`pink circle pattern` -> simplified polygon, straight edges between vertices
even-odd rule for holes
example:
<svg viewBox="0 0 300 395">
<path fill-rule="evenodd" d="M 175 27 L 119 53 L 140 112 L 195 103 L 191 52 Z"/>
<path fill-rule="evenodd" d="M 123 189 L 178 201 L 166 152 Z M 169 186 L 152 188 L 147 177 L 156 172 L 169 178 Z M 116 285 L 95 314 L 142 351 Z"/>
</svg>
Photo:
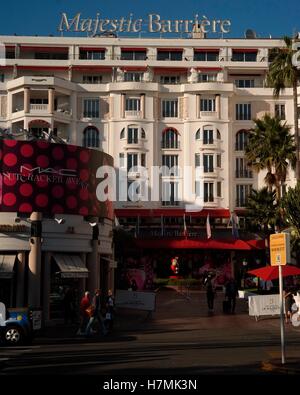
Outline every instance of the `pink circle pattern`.
<svg viewBox="0 0 300 395">
<path fill-rule="evenodd" d="M 95 192 L 98 182 L 95 177 L 95 171 L 102 163 L 102 159 L 97 151 L 75 146 L 54 144 L 43 141 L 29 142 L 10 140 L 3 140 L 0 144 L 0 155 L 2 172 L 19 173 L 19 177 L 3 178 L 3 184 L 2 211 L 11 211 L 30 212 L 39 210 L 46 213 L 64 213 L 84 215 L 98 215 L 102 204 L 96 200 Z M 60 176 L 44 170 L 49 168 L 58 170 L 63 169 L 76 170 L 76 177 Z M 82 187 L 81 182 L 87 183 L 88 187 Z"/>
</svg>

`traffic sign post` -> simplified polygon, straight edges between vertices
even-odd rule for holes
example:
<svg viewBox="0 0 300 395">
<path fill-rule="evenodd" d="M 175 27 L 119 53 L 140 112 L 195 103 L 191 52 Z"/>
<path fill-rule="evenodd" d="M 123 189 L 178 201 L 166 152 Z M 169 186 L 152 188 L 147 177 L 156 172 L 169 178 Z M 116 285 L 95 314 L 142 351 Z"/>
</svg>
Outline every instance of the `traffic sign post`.
<svg viewBox="0 0 300 395">
<path fill-rule="evenodd" d="M 270 235 L 270 246 L 271 266 L 278 266 L 279 276 L 280 305 L 280 318 L 281 340 L 281 358 L 282 364 L 285 364 L 285 338 L 284 315 L 283 287 L 282 266 L 287 264 L 290 260 L 290 235 L 286 233 L 279 233 Z"/>
</svg>

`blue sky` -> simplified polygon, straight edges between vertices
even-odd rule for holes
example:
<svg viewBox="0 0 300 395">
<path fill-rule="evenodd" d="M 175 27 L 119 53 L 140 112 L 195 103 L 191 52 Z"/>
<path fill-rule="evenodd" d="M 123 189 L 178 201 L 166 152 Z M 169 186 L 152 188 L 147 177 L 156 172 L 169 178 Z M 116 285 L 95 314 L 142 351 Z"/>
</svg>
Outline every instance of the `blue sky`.
<svg viewBox="0 0 300 395">
<path fill-rule="evenodd" d="M 250 28 L 254 29 L 259 37 L 280 37 L 285 34 L 290 35 L 300 30 L 300 0 L 273 1 L 269 0 L 253 0 L 249 1 L 237 0 L 209 0 L 205 1 L 195 0 L 87 0 L 14 0 L 2 2 L 0 18 L 1 18 L 0 35 L 10 34 L 27 35 L 58 35 L 57 29 L 60 19 L 61 12 L 67 12 L 70 17 L 80 11 L 84 17 L 94 17 L 97 11 L 104 17 L 111 18 L 125 17 L 132 11 L 137 18 L 146 18 L 148 13 L 159 13 L 164 19 L 191 19 L 196 12 L 211 19 L 231 19 L 232 24 L 231 32 L 227 37 L 243 37 L 245 29 Z"/>
</svg>

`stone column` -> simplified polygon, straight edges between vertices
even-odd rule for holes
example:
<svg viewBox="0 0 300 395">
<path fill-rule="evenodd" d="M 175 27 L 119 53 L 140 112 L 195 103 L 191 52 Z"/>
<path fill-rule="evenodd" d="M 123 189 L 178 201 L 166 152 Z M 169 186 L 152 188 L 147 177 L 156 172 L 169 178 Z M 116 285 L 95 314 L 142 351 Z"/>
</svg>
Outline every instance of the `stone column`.
<svg viewBox="0 0 300 395">
<path fill-rule="evenodd" d="M 220 116 L 220 96 L 218 93 L 216 96 L 216 109 L 217 117 L 219 120 Z"/>
<path fill-rule="evenodd" d="M 141 118 L 144 119 L 145 117 L 145 94 L 141 94 Z"/>
<path fill-rule="evenodd" d="M 29 87 L 25 87 L 24 90 L 24 112 L 25 114 L 30 112 L 30 89 Z"/>
<path fill-rule="evenodd" d="M 92 229 L 93 233 L 92 234 L 92 238 L 91 242 L 92 248 L 92 252 L 88 253 L 87 256 L 87 267 L 89 271 L 89 275 L 87 281 L 87 290 L 91 292 L 91 293 L 96 289 L 100 288 L 100 261 L 98 253 L 98 245 L 99 233 L 98 222 L 97 218 L 93 218 L 92 220 L 93 222 L 97 222 L 97 225 L 93 226 Z"/>
<path fill-rule="evenodd" d="M 125 118 L 125 108 L 126 94 L 123 94 L 122 92 L 121 97 L 121 118 Z"/>
<path fill-rule="evenodd" d="M 29 261 L 28 284 L 28 305 L 32 307 L 40 307 L 41 278 L 41 247 L 42 225 L 42 214 L 38 212 L 33 212 L 30 217 L 31 223 L 30 251 L 29 256 Z"/>
<path fill-rule="evenodd" d="M 16 298 L 16 307 L 24 307 L 24 294 L 25 282 L 24 284 L 25 276 L 25 252 L 22 252 L 17 255 L 17 277 Z"/>
<path fill-rule="evenodd" d="M 202 95 L 198 94 L 196 96 L 196 118 L 199 118 L 200 116 L 200 108 L 201 96 Z"/>
<path fill-rule="evenodd" d="M 45 259 L 43 267 L 43 319 L 46 324 L 50 319 L 50 299 L 51 271 L 51 253 L 47 252 L 45 255 Z"/>
<path fill-rule="evenodd" d="M 51 114 L 53 114 L 54 110 L 54 88 L 48 88 L 48 112 Z"/>
</svg>

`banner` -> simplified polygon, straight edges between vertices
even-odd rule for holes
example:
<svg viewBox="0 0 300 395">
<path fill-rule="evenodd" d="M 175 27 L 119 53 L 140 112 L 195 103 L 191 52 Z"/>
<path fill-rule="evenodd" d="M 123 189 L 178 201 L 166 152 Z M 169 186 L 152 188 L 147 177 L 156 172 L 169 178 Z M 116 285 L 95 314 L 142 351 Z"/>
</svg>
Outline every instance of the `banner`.
<svg viewBox="0 0 300 395">
<path fill-rule="evenodd" d="M 100 202 L 96 196 L 96 187 L 102 180 L 96 177 L 97 168 L 105 165 L 113 167 L 113 160 L 111 156 L 99 151 L 72 145 L 57 144 L 39 140 L 34 142 L 11 140 L 0 140 L 0 212 L 11 212 L 30 213 L 34 211 L 41 212 L 45 214 L 67 214 L 113 218 L 112 202 Z"/>
<path fill-rule="evenodd" d="M 260 295 L 250 296 L 248 297 L 249 309 L 249 315 L 251 316 L 255 316 L 257 317 L 265 315 L 279 315 L 280 313 L 280 303 L 279 294 L 274 294 L 270 295 Z"/>
<path fill-rule="evenodd" d="M 116 307 L 120 308 L 139 309 L 137 310 L 154 311 L 155 309 L 155 302 L 156 296 L 155 292 L 138 292 L 123 290 L 116 290 L 116 294 L 115 301 Z"/>
</svg>

